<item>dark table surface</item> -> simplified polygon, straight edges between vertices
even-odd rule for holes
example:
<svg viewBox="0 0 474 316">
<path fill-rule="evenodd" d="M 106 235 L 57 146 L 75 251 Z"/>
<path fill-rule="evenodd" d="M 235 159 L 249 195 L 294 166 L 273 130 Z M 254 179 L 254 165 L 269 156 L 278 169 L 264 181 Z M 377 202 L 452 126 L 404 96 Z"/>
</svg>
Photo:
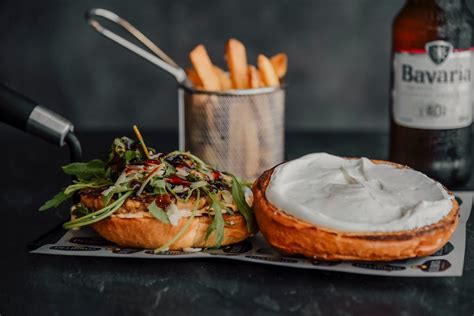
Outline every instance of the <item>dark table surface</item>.
<svg viewBox="0 0 474 316">
<path fill-rule="evenodd" d="M 2 252 L 0 259 L 0 315 L 80 315 L 99 314 L 128 315 L 169 314 L 242 314 L 365 315 L 474 315 L 474 237 L 472 219 L 467 226 L 467 245 L 463 277 L 437 278 L 394 278 L 358 275 L 314 270 L 303 270 L 233 261 L 196 259 L 192 260 L 162 260 L 96 258 L 36 255 L 27 253 L 26 244 L 51 229 L 67 217 L 67 207 L 42 213 L 37 212 L 37 207 L 68 183 L 69 178 L 61 173 L 59 166 L 68 162 L 68 152 L 8 128 L 0 128 L 0 139 L 2 175 L 0 179 L 0 203 L 2 207 L 2 226 L 0 233 Z M 382 133 L 358 132 L 315 132 L 311 133 L 288 133 L 286 156 L 291 159 L 309 152 L 324 151 L 341 155 L 387 158 L 387 135 Z M 104 155 L 112 138 L 122 133 L 100 132 L 79 133 L 87 159 Z M 175 149 L 177 142 L 177 134 L 170 132 L 144 132 L 149 144 L 165 151 Z M 474 187 L 472 181 L 466 188 Z"/>
</svg>

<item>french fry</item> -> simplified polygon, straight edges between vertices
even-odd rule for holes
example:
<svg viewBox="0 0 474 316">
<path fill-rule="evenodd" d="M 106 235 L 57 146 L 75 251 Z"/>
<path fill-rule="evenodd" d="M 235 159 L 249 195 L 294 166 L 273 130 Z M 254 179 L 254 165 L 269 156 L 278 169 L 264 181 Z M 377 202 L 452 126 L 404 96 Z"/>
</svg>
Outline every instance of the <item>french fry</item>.
<svg viewBox="0 0 474 316">
<path fill-rule="evenodd" d="M 227 42 L 226 49 L 226 58 L 229 70 L 232 83 L 234 89 L 245 89 L 249 88 L 248 68 L 247 63 L 246 50 L 244 45 L 239 41 L 235 39 L 231 39 Z"/>
<path fill-rule="evenodd" d="M 195 69 L 204 89 L 211 91 L 217 91 L 221 89 L 219 78 L 215 71 L 212 63 L 209 57 L 205 48 L 201 43 L 190 52 L 189 57 L 194 68 Z"/>
<path fill-rule="evenodd" d="M 279 84 L 279 80 L 271 63 L 267 57 L 262 54 L 260 54 L 257 59 L 258 65 L 259 70 L 262 81 L 265 86 L 278 86 Z"/>
<path fill-rule="evenodd" d="M 221 87 L 221 89 L 225 91 L 233 89 L 232 88 L 232 83 L 229 77 L 224 70 L 223 70 L 217 66 L 214 65 L 214 69 L 219 79 Z"/>
<path fill-rule="evenodd" d="M 188 77 L 189 81 L 190 80 L 194 87 L 198 87 L 202 86 L 202 84 L 201 80 L 198 75 L 194 68 L 189 68 L 185 70 Z"/>
<path fill-rule="evenodd" d="M 255 89 L 253 88 L 258 88 L 262 86 L 261 81 L 260 75 L 258 71 L 255 66 L 251 65 L 249 65 L 248 68 L 249 78 L 249 82 L 250 88 Z"/>
<path fill-rule="evenodd" d="M 270 58 L 270 61 L 277 75 L 280 79 L 284 77 L 286 74 L 287 70 L 288 58 L 286 54 L 284 53 L 279 53 Z"/>
</svg>

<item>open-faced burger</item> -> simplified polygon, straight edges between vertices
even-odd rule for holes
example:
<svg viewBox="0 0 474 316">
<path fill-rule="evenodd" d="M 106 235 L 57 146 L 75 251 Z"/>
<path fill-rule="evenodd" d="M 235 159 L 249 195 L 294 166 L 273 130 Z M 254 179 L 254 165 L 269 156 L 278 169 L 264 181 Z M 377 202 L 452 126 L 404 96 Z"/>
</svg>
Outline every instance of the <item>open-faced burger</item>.
<svg viewBox="0 0 474 316">
<path fill-rule="evenodd" d="M 253 213 L 251 207 L 251 193 L 247 184 L 228 173 L 217 170 L 189 152 L 174 151 L 169 153 L 158 153 L 153 149 L 145 146 L 140 134 L 139 141 L 124 137 L 114 139 L 107 161 L 95 160 L 84 163 L 73 163 L 63 167 L 64 172 L 75 177 L 74 182 L 39 209 L 44 210 L 57 206 L 75 194 L 80 201 L 71 208 L 71 221 L 64 224 L 67 229 L 90 226 L 99 234 L 106 239 L 124 247 L 152 248 L 157 251 L 170 250 L 182 250 L 188 248 L 218 247 L 239 242 L 245 239 L 255 231 Z"/>
</svg>

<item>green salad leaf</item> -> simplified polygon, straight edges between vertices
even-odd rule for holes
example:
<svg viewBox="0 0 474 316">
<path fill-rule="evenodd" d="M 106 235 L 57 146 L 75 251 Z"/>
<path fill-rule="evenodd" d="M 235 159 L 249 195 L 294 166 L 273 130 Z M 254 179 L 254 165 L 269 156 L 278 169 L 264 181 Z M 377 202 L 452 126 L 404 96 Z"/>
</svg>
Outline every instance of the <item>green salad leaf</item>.
<svg viewBox="0 0 474 316">
<path fill-rule="evenodd" d="M 72 196 L 72 193 L 68 194 L 67 194 L 62 191 L 61 191 L 52 198 L 44 203 L 39 209 L 39 211 L 44 211 L 51 208 L 56 208 Z"/>
<path fill-rule="evenodd" d="M 223 216 L 221 212 L 222 208 L 217 198 L 214 194 L 208 194 L 212 201 L 211 207 L 214 211 L 214 215 L 213 222 L 208 227 L 205 238 L 207 240 L 211 234 L 215 231 L 215 239 L 216 241 L 215 248 L 219 248 L 222 242 L 224 235 L 224 221 Z"/>
<path fill-rule="evenodd" d="M 78 217 L 82 217 L 91 213 L 93 211 L 91 211 L 83 205 L 82 204 L 77 204 L 72 212 L 74 214 Z"/>
<path fill-rule="evenodd" d="M 39 211 L 43 211 L 52 208 L 56 208 L 71 197 L 77 191 L 84 188 L 99 188 L 107 185 L 111 183 L 109 180 L 96 180 L 98 181 L 86 182 L 82 182 L 76 181 L 57 194 L 51 199 L 45 202 L 39 209 Z"/>
<path fill-rule="evenodd" d="M 170 224 L 170 222 L 166 212 L 161 208 L 156 205 L 155 201 L 153 201 L 153 202 L 149 204 L 147 208 L 154 217 L 160 221 L 165 224 Z"/>
<path fill-rule="evenodd" d="M 130 190 L 130 188 L 125 184 L 121 185 L 117 185 L 112 186 L 112 188 L 107 194 L 103 196 L 103 200 L 104 206 L 107 206 L 110 202 L 115 194 L 126 192 Z"/>
<path fill-rule="evenodd" d="M 232 176 L 233 181 L 232 184 L 232 194 L 234 201 L 235 201 L 240 212 L 244 217 L 246 221 L 248 231 L 252 233 L 256 233 L 256 228 L 254 223 L 254 219 L 252 210 L 245 200 L 245 196 L 242 184 L 238 180 L 235 176 Z"/>
<path fill-rule="evenodd" d="M 166 184 L 165 180 L 157 178 L 150 180 L 149 185 L 153 188 L 153 192 L 156 194 L 166 194 Z"/>
<path fill-rule="evenodd" d="M 62 226 L 66 229 L 68 229 L 85 226 L 97 222 L 110 216 L 122 206 L 125 201 L 134 191 L 130 191 L 125 193 L 115 201 L 99 210 L 91 213 L 82 217 L 67 222 Z"/>
<path fill-rule="evenodd" d="M 90 181 L 96 179 L 102 179 L 106 178 L 106 163 L 99 159 L 95 159 L 88 162 L 82 163 L 79 162 L 70 164 L 62 167 L 64 173 L 74 176 L 80 181 Z"/>
<path fill-rule="evenodd" d="M 164 176 L 166 177 L 171 175 L 172 174 L 176 173 L 176 169 L 171 165 L 170 164 L 165 162 L 166 166 L 166 168 Z"/>
<path fill-rule="evenodd" d="M 75 182 L 64 189 L 64 193 L 67 195 L 70 195 L 76 191 L 77 191 L 84 188 L 100 188 L 111 184 L 111 182 L 106 180 L 96 180 L 98 181 L 84 182 Z"/>
<path fill-rule="evenodd" d="M 136 151 L 128 150 L 125 153 L 125 162 L 126 164 L 130 163 L 133 159 L 138 158 L 139 158 L 139 156 Z"/>
</svg>

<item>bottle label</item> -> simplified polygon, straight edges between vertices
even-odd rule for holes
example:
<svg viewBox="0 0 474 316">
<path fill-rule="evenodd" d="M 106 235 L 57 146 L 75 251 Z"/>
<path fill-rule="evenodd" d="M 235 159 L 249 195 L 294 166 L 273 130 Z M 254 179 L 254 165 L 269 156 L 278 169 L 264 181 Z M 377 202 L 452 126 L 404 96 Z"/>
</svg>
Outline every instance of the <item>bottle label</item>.
<svg viewBox="0 0 474 316">
<path fill-rule="evenodd" d="M 406 127 L 428 129 L 451 129 L 469 126 L 472 122 L 471 89 L 472 76 L 471 63 L 471 50 L 455 50 L 449 42 L 439 40 L 427 43 L 424 50 L 414 51 L 403 51 L 394 53 L 393 71 L 394 75 L 392 95 L 393 101 L 393 117 L 396 123 Z"/>
</svg>

